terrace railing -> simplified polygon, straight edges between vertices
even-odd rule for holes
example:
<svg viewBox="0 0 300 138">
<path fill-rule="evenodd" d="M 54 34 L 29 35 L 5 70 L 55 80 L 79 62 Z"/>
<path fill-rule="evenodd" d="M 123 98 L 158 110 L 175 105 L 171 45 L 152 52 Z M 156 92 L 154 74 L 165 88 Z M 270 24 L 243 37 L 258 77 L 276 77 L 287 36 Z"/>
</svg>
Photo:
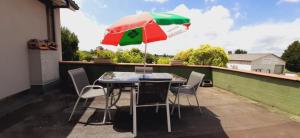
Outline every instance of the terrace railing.
<svg viewBox="0 0 300 138">
<path fill-rule="evenodd" d="M 230 91 L 234 93 L 251 99 L 260 102 L 277 108 L 286 112 L 300 116 L 300 79 L 287 77 L 280 75 L 276 75 L 236 70 L 229 69 L 217 67 L 205 66 L 167 65 L 146 65 L 153 67 L 154 72 L 164 72 L 173 73 L 183 77 L 187 78 L 192 71 L 196 71 L 205 74 L 205 78 L 204 79 L 213 81 L 213 86 Z M 72 62 L 64 61 L 60 63 L 60 75 L 61 79 L 65 86 L 70 86 L 71 82 L 67 73 L 67 70 L 82 67 L 84 67 L 91 82 L 101 76 L 104 72 L 111 71 L 134 71 L 134 66 L 143 66 L 143 64 L 113 64 L 115 63 L 107 64 L 92 63 L 82 62 Z"/>
</svg>

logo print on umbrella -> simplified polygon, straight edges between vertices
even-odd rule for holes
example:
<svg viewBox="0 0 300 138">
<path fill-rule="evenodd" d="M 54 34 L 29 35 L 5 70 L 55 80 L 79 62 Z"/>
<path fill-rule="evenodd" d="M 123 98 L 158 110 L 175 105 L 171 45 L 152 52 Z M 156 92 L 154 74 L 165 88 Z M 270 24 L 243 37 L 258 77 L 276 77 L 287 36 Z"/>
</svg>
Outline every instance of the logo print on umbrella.
<svg viewBox="0 0 300 138">
<path fill-rule="evenodd" d="M 135 30 L 132 30 L 132 32 L 131 30 L 129 34 L 128 32 L 128 36 L 131 38 L 136 38 L 134 37 L 138 36 L 139 33 Z"/>
</svg>

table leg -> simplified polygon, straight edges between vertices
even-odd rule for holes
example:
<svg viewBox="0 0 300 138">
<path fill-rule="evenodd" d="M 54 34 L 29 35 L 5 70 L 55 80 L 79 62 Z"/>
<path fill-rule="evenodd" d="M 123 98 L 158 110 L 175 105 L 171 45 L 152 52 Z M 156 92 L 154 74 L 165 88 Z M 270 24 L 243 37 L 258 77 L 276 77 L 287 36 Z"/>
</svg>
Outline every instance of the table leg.
<svg viewBox="0 0 300 138">
<path fill-rule="evenodd" d="M 133 97 L 133 88 L 131 86 L 130 99 L 130 114 L 131 116 L 133 111 L 132 110 L 133 106 L 132 108 L 133 105 L 133 103 L 132 99 L 133 101 L 132 95 Z"/>
<path fill-rule="evenodd" d="M 133 90 L 132 92 L 132 96 L 133 106 L 133 133 L 136 138 L 137 135 L 137 118 L 136 103 L 136 94 Z"/>
</svg>

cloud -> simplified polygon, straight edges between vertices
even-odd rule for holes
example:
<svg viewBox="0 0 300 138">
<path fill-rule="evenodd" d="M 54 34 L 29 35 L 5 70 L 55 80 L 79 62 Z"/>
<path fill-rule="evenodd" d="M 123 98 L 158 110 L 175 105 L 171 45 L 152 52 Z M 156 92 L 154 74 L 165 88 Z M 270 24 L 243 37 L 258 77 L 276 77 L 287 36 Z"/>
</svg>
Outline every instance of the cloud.
<svg viewBox="0 0 300 138">
<path fill-rule="evenodd" d="M 211 3 L 216 2 L 216 0 L 204 0 L 205 3 Z"/>
<path fill-rule="evenodd" d="M 236 19 L 240 17 L 241 15 L 240 8 L 240 4 L 239 3 L 235 3 L 233 8 L 232 9 L 233 13 L 234 11 L 234 18 L 236 18 Z"/>
<path fill-rule="evenodd" d="M 280 56 L 285 48 L 291 43 L 296 40 L 300 40 L 300 19 L 297 19 L 291 22 L 282 22 L 278 23 L 274 22 L 262 23 L 263 24 L 250 25 L 244 26 L 239 29 L 230 32 L 224 36 L 217 38 L 216 41 L 223 45 L 226 49 L 230 50 L 234 50 L 238 48 L 246 49 L 251 52 L 256 52 L 260 53 L 263 52 L 274 53 Z"/>
<path fill-rule="evenodd" d="M 62 9 L 61 12 L 61 25 L 66 27 L 76 34 L 78 36 L 79 42 L 79 49 L 82 50 L 86 50 L 95 49 L 98 45 L 99 47 L 102 38 L 103 38 L 105 31 L 106 25 L 97 23 L 94 17 L 90 17 L 80 11 L 76 11 L 74 12 L 70 10 L 66 9 Z"/>
<path fill-rule="evenodd" d="M 145 0 L 143 1 L 149 2 L 153 2 L 164 3 L 168 1 L 169 0 Z"/>
<path fill-rule="evenodd" d="M 300 2 L 300 0 L 279 0 L 278 3 L 278 4 L 283 3 L 296 3 Z"/>
<path fill-rule="evenodd" d="M 253 24 L 245 25 L 239 28 L 234 27 L 236 13 L 232 12 L 227 8 L 221 5 L 214 6 L 206 10 L 190 8 L 183 4 L 181 4 L 171 11 L 170 12 L 184 16 L 191 19 L 191 25 L 188 31 L 163 41 L 148 43 L 148 50 L 150 53 L 163 54 L 165 53 L 170 54 L 175 54 L 180 51 L 185 49 L 198 47 L 202 44 L 206 44 L 217 45 L 225 48 L 225 50 L 229 50 L 244 49 L 251 53 L 274 53 L 280 56 L 285 48 L 295 40 L 300 40 L 300 18 L 289 22 L 265 22 L 257 24 Z M 94 49 L 99 46 L 107 25 L 97 23 L 95 17 L 90 17 L 79 11 L 74 12 L 67 10 L 62 10 L 61 14 L 62 25 L 67 27 L 78 35 L 80 42 L 79 46 L 81 50 L 87 50 Z M 144 45 L 137 45 L 133 46 L 120 47 L 106 46 L 103 47 L 111 50 L 136 48 L 144 49 Z"/>
<path fill-rule="evenodd" d="M 148 45 L 149 52 L 156 53 L 169 53 L 174 54 L 181 50 L 184 50 L 188 48 L 195 48 L 203 44 L 209 44 L 221 46 L 225 48 L 225 50 L 235 50 L 239 48 L 244 49 L 250 52 L 255 53 L 274 53 L 278 55 L 281 55 L 284 49 L 291 43 L 295 40 L 300 40 L 300 19 L 297 19 L 291 22 L 267 22 L 258 24 L 250 25 L 246 25 L 239 28 L 233 30 L 234 26 L 234 21 L 235 15 L 230 12 L 230 10 L 220 5 L 211 7 L 210 9 L 204 11 L 199 9 L 189 9 L 183 4 L 178 6 L 173 10 L 171 12 L 184 16 L 189 17 L 192 24 L 189 31 L 169 39 L 165 41 L 152 43 Z"/>
</svg>

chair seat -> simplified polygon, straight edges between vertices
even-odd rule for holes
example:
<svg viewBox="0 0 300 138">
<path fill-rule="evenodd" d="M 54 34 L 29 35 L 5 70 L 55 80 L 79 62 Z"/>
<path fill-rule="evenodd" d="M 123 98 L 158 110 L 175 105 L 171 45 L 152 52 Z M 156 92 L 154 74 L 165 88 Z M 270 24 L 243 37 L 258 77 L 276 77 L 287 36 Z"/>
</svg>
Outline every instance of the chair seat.
<svg viewBox="0 0 300 138">
<path fill-rule="evenodd" d="M 170 87 L 170 91 L 175 95 L 177 95 L 178 91 L 180 94 L 190 94 L 190 95 L 194 93 L 193 88 L 189 88 L 177 87 Z M 180 91 L 177 90 L 180 88 Z"/>
<path fill-rule="evenodd" d="M 95 89 L 92 88 L 88 89 L 83 93 L 81 97 L 84 98 L 93 98 L 99 96 L 104 96 L 105 94 L 104 90 L 102 89 Z M 107 91 L 106 87 L 105 90 L 106 91 Z"/>
</svg>

